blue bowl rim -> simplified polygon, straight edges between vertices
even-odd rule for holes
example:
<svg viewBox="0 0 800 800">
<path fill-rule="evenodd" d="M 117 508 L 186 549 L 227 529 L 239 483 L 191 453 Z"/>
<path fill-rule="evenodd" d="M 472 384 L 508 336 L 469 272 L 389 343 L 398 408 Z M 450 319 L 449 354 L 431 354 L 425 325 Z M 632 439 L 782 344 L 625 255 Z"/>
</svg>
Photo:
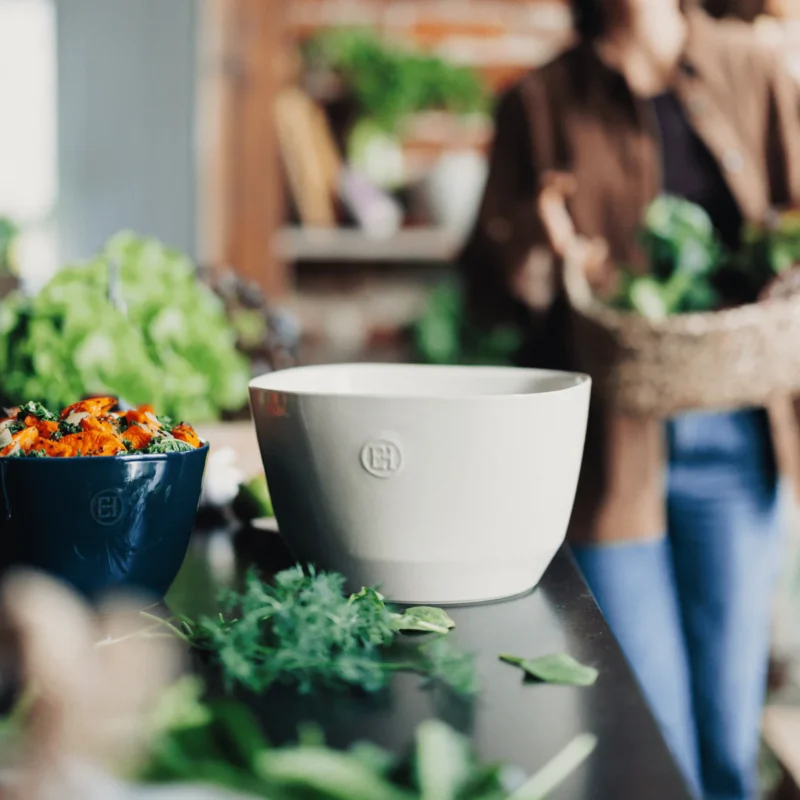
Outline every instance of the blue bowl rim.
<svg viewBox="0 0 800 800">
<path fill-rule="evenodd" d="M 36 463 L 75 462 L 86 463 L 98 461 L 102 462 L 125 463 L 155 462 L 188 456 L 194 453 L 209 452 L 210 442 L 205 442 L 199 447 L 192 450 L 168 453 L 146 453 L 133 455 L 95 456 L 81 456 L 34 458 L 13 458 L 6 457 L 0 458 L 0 464 L 13 463 L 22 463 L 31 464 Z"/>
</svg>

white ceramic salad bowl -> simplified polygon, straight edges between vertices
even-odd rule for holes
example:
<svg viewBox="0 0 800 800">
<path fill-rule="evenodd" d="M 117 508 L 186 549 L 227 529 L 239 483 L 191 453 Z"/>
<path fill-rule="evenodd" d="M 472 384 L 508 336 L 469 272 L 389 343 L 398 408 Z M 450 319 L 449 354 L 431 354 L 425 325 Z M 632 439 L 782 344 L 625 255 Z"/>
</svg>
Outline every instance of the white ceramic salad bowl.
<svg viewBox="0 0 800 800">
<path fill-rule="evenodd" d="M 510 368 L 395 365 L 339 365 L 295 368 L 253 379 L 249 389 L 258 438 L 280 531 L 296 557 L 345 574 L 353 586 L 376 585 L 393 602 L 441 604 L 485 601 L 524 593 L 535 586 L 563 542 L 572 509 L 583 452 L 590 396 L 590 378 L 579 374 Z"/>
</svg>

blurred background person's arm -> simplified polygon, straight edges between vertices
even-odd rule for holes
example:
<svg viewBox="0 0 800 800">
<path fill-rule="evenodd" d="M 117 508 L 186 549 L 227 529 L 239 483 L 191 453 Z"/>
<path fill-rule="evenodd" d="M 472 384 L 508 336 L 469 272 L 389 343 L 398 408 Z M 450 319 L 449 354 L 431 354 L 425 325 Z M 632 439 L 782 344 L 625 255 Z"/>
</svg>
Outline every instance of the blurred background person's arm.
<svg viewBox="0 0 800 800">
<path fill-rule="evenodd" d="M 501 98 L 496 115 L 496 131 L 490 158 L 489 177 L 475 226 L 461 255 L 460 261 L 470 310 L 478 321 L 488 324 L 521 317 L 523 305 L 533 314 L 546 312 L 554 293 L 553 261 L 547 246 L 547 239 L 536 210 L 539 176 L 542 167 L 533 148 L 533 138 L 528 117 L 528 107 L 522 86 L 518 85 Z"/>
</svg>

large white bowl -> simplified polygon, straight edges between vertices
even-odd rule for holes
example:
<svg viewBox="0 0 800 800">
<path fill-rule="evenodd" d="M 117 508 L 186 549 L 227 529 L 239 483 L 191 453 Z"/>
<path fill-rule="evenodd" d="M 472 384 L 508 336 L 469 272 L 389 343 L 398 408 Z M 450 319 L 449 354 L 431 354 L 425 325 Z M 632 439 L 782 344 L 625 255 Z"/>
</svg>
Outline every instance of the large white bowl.
<svg viewBox="0 0 800 800">
<path fill-rule="evenodd" d="M 377 585 L 394 602 L 439 604 L 483 601 L 521 594 L 535 587 L 564 539 L 572 508 L 583 451 L 590 396 L 590 378 L 577 374 L 508 368 L 393 365 L 340 365 L 295 368 L 258 377 L 250 385 L 251 401 L 261 452 L 281 533 L 296 557 L 345 574 L 352 586 Z"/>
</svg>

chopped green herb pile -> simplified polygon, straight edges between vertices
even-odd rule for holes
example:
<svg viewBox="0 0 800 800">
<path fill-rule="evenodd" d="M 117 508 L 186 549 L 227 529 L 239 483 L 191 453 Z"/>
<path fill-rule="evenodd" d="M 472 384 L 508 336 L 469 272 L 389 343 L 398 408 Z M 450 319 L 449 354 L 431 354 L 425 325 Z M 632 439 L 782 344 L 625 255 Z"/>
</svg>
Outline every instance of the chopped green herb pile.
<svg viewBox="0 0 800 800">
<path fill-rule="evenodd" d="M 547 683 L 580 686 L 588 686 L 595 683 L 599 674 L 597 670 L 591 667 L 583 665 L 567 654 L 552 654 L 532 659 L 527 659 L 507 654 L 503 654 L 498 657 L 506 663 L 522 668 L 527 675 L 539 681 Z"/>
<path fill-rule="evenodd" d="M 371 693 L 386 687 L 393 671 L 412 671 L 466 693 L 477 689 L 473 659 L 450 645 L 443 636 L 455 625 L 443 610 L 425 607 L 408 610 L 401 614 L 393 613 L 376 590 L 367 587 L 349 597 L 344 591 L 345 579 L 337 573 L 305 572 L 297 567 L 278 573 L 270 584 L 262 581 L 254 570 L 247 575 L 243 592 L 226 592 L 220 599 L 222 612 L 218 617 L 184 621 L 190 643 L 211 653 L 219 664 L 228 687 L 238 685 L 260 694 L 275 684 L 293 685 L 303 694 L 319 688 L 336 689 L 358 688 Z M 403 630 L 439 634 L 438 638 L 420 643 L 415 637 L 403 637 Z"/>
<path fill-rule="evenodd" d="M 585 734 L 578 737 L 530 779 L 519 778 L 518 771 L 479 762 L 466 739 L 439 720 L 428 720 L 418 727 L 412 754 L 400 759 L 372 744 L 360 743 L 343 752 L 327 748 L 319 735 L 302 736 L 298 745 L 271 749 L 246 706 L 234 701 L 201 702 L 202 686 L 192 677 L 172 685 L 161 704 L 156 722 L 157 736 L 141 779 L 151 783 L 184 782 L 207 782 L 252 796 L 288 800 L 471 800 L 542 800 L 583 762 L 596 746 L 595 737 Z"/>
</svg>

